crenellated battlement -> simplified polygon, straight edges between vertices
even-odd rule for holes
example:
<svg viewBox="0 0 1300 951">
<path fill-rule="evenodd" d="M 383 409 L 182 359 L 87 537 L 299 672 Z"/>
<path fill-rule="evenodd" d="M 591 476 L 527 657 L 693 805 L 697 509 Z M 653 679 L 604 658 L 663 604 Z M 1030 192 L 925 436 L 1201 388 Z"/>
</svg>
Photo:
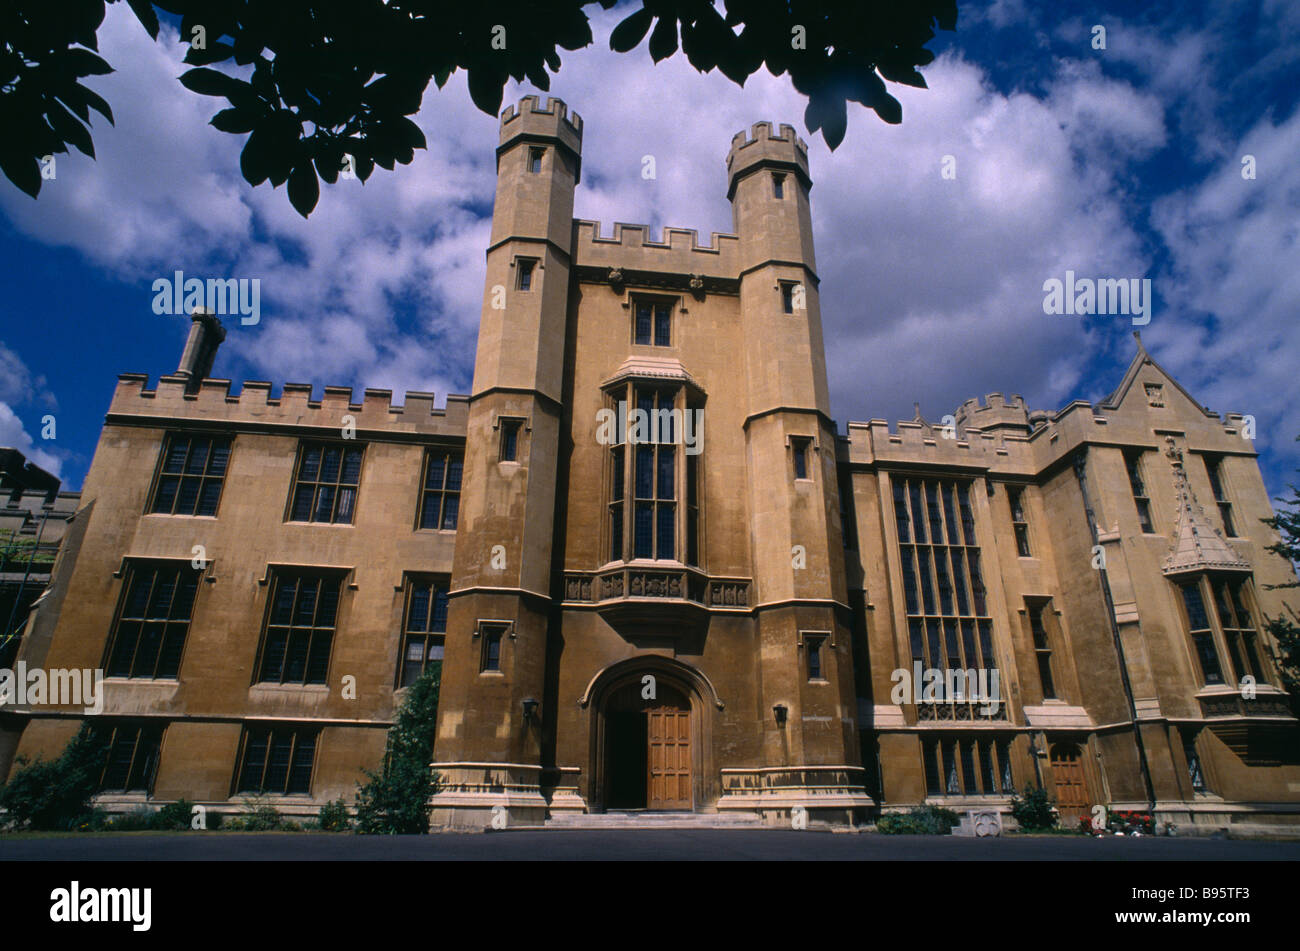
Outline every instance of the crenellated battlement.
<svg viewBox="0 0 1300 951">
<path fill-rule="evenodd" d="M 580 141 L 584 122 L 577 112 L 570 114 L 564 101 L 550 96 L 545 107 L 541 105 L 539 97 L 535 95 L 528 95 L 521 98 L 517 105 L 507 106 L 500 114 L 501 135 L 503 142 L 509 133 L 513 136 L 516 126 L 527 123 L 533 117 L 547 117 L 551 123 L 568 127 Z"/>
<path fill-rule="evenodd" d="M 614 223 L 612 236 L 603 236 L 601 222 L 588 220 L 576 220 L 573 250 L 575 266 L 621 268 L 699 275 L 720 278 L 736 278 L 739 270 L 739 238 L 733 234 L 713 232 L 708 245 L 700 244 L 698 230 L 668 227 L 663 228 L 661 240 L 654 240 L 652 227 L 642 224 Z"/>
<path fill-rule="evenodd" d="M 753 124 L 749 133 L 739 132 L 733 138 L 726 162 L 728 175 L 728 197 L 733 200 L 738 181 L 760 166 L 790 169 L 803 183 L 805 188 L 811 187 L 808 159 L 807 145 L 789 124 L 781 124 L 779 133 L 773 134 L 773 123 L 764 121 Z"/>
<path fill-rule="evenodd" d="M 459 437 L 466 435 L 469 397 L 450 393 L 443 408 L 435 407 L 435 394 L 408 390 L 401 405 L 394 405 L 392 390 L 366 388 L 361 402 L 354 402 L 352 387 L 325 386 L 320 399 L 312 399 L 313 385 L 302 383 L 284 383 L 278 396 L 273 395 L 270 381 L 244 381 L 233 395 L 231 379 L 203 379 L 196 392 L 187 392 L 185 377 L 164 375 L 151 390 L 148 374 L 120 373 L 108 415 L 108 422 L 126 422 L 130 417 L 219 422 L 237 430 L 241 427 L 319 427 L 338 430 L 349 422 L 342 417 L 351 416 L 357 432 Z"/>
<path fill-rule="evenodd" d="M 966 401 L 956 410 L 955 417 L 958 429 L 973 428 L 984 429 L 1010 427 L 1025 432 L 1031 428 L 1030 413 L 1027 403 L 1022 396 L 1015 394 L 1006 397 L 1000 392 L 987 394 L 983 401 L 973 398 Z"/>
<path fill-rule="evenodd" d="M 737 153 L 747 147 L 767 141 L 780 141 L 794 146 L 796 150 L 806 158 L 807 154 L 807 143 L 800 138 L 792 125 L 785 123 L 779 124 L 779 133 L 773 135 L 773 122 L 761 121 L 753 124 L 749 132 L 742 131 L 734 134 L 729 154 L 733 158 Z M 729 156 L 728 164 L 729 168 L 732 160 Z"/>
</svg>

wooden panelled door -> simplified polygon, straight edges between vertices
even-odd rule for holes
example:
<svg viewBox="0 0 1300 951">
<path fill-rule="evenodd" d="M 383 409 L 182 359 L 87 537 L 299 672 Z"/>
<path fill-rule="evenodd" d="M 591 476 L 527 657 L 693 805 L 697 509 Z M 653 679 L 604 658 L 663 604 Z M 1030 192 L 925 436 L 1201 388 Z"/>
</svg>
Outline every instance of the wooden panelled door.
<svg viewBox="0 0 1300 951">
<path fill-rule="evenodd" d="M 648 743 L 647 808 L 651 810 L 689 810 L 693 808 L 692 793 L 690 716 L 689 710 L 665 703 L 659 703 L 646 710 L 648 721 Z"/>
<path fill-rule="evenodd" d="M 1050 761 L 1056 796 L 1056 805 L 1061 817 L 1061 825 L 1068 827 L 1077 826 L 1079 817 L 1089 815 L 1091 803 L 1079 747 L 1071 743 L 1062 743 L 1052 746 Z"/>
</svg>

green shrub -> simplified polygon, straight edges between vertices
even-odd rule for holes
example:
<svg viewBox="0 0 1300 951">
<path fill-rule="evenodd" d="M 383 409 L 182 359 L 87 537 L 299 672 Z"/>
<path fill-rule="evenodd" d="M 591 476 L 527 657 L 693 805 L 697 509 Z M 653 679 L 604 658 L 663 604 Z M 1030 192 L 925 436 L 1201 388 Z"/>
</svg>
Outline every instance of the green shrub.
<svg viewBox="0 0 1300 951">
<path fill-rule="evenodd" d="M 1041 786 L 1028 789 L 1023 799 L 1018 796 L 1012 798 L 1010 805 L 1011 814 L 1023 831 L 1036 831 L 1053 829 L 1057 826 L 1058 818 L 1052 807 L 1052 803 L 1045 790 Z"/>
<path fill-rule="evenodd" d="M 90 723 L 84 723 L 57 759 L 47 761 L 39 758 L 33 762 L 21 756 L 15 761 L 19 767 L 0 791 L 0 808 L 5 809 L 4 824 L 16 829 L 55 830 L 71 830 L 91 813 L 90 800 L 96 791 L 107 750 L 103 737 L 91 729 Z"/>
<path fill-rule="evenodd" d="M 364 770 L 368 782 L 358 785 L 356 803 L 357 831 L 363 834 L 423 834 L 427 832 L 430 808 L 429 798 L 437 789 L 437 776 L 430 770 L 440 684 L 440 663 L 436 663 L 413 683 L 389 733 L 383 767 L 379 772 Z"/>
<path fill-rule="evenodd" d="M 99 807 L 94 807 L 77 819 L 71 827 L 73 831 L 102 831 L 110 827 L 111 817 L 107 811 Z"/>
<path fill-rule="evenodd" d="M 161 831 L 191 830 L 194 804 L 183 798 L 165 805 L 154 814 L 151 828 Z"/>
<path fill-rule="evenodd" d="M 208 811 L 205 818 L 207 830 L 214 831 L 222 829 L 225 824 L 225 815 L 219 812 Z"/>
<path fill-rule="evenodd" d="M 877 831 L 884 834 L 915 834 L 946 835 L 951 834 L 952 827 L 958 824 L 959 818 L 952 810 L 928 805 L 914 808 L 905 814 L 888 814 L 880 817 L 876 825 Z"/>
<path fill-rule="evenodd" d="M 318 821 L 320 829 L 331 832 L 350 830 L 352 825 L 350 814 L 346 803 L 342 798 L 327 803 L 320 808 Z"/>
<path fill-rule="evenodd" d="M 285 820 L 275 807 L 267 804 L 256 804 L 243 816 L 239 818 L 239 827 L 245 831 L 273 831 L 282 830 L 285 826 Z"/>
<path fill-rule="evenodd" d="M 154 829 L 157 813 L 144 805 L 133 810 L 114 817 L 107 823 L 106 828 L 112 831 L 141 831 Z"/>
</svg>

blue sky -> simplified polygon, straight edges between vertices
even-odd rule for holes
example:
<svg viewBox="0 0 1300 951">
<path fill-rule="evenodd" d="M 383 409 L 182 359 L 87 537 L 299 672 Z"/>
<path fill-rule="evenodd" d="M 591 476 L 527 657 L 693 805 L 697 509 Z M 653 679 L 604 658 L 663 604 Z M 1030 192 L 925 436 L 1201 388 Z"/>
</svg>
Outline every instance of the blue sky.
<svg viewBox="0 0 1300 951">
<path fill-rule="evenodd" d="M 1300 5 L 1288 2 L 1087 5 L 998 1 L 959 5 L 959 29 L 930 43 L 940 59 L 924 70 L 930 90 L 896 89 L 905 120 L 896 128 L 851 105 L 848 136 L 835 153 L 803 129 L 803 98 L 765 71 L 740 88 L 716 74 L 699 75 L 678 55 L 654 67 L 644 47 L 622 57 L 607 51 L 608 33 L 625 12 L 592 8 L 596 43 L 566 56 L 551 90 L 585 118 L 584 167 L 574 213 L 611 229 L 615 220 L 728 232 L 731 226 L 723 162 L 732 134 L 761 119 L 793 123 L 810 144 L 813 211 L 833 409 L 837 421 L 911 418 L 913 401 L 936 420 L 968 398 L 996 391 L 1023 394 L 1033 406 L 1054 410 L 1076 398 L 1099 401 L 1116 386 L 1135 349 L 1128 318 L 1045 316 L 1041 283 L 1072 268 L 1079 276 L 1152 278 L 1156 308 L 1142 339 L 1159 362 L 1213 411 L 1254 414 L 1266 483 L 1278 495 L 1300 462 L 1300 387 L 1294 365 L 1300 345 Z M 262 322 L 249 328 L 232 323 L 214 372 L 223 377 L 366 387 L 464 393 L 470 386 L 492 194 L 496 120 L 473 109 L 461 74 L 427 95 L 418 118 L 430 146 L 409 166 L 329 187 L 308 222 L 293 213 L 282 190 L 249 187 L 237 173 L 242 140 L 206 126 L 216 103 L 177 84 L 183 52 L 173 29 L 151 42 L 123 4 L 113 4 L 100 34 L 101 51 L 117 71 L 91 83 L 113 106 L 118 124 L 94 126 L 97 161 L 65 154 L 36 202 L 0 181 L 0 444 L 15 445 L 77 489 L 89 465 L 118 372 L 174 370 L 189 321 L 152 313 L 152 281 L 180 269 L 190 276 L 260 278 Z M 1106 27 L 1106 50 L 1091 48 L 1094 24 Z M 656 156 L 656 180 L 640 177 L 646 154 Z M 1242 178 L 1241 159 L 1253 154 L 1258 177 Z M 56 418 L 56 439 L 40 438 L 45 415 Z M 955 180 L 939 174 L 946 154 L 956 160 Z M 506 102 L 535 90 L 510 86 Z"/>
</svg>

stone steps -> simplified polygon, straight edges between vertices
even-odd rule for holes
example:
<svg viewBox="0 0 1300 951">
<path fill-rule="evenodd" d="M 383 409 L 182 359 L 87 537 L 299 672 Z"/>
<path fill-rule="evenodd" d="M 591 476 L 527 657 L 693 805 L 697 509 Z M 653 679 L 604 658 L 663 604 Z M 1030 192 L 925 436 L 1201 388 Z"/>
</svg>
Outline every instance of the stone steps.
<svg viewBox="0 0 1300 951">
<path fill-rule="evenodd" d="M 514 830 L 643 829 L 764 829 L 762 818 L 754 813 L 712 813 L 611 811 L 603 814 L 560 813 L 548 819 L 544 825 L 512 826 Z"/>
</svg>

